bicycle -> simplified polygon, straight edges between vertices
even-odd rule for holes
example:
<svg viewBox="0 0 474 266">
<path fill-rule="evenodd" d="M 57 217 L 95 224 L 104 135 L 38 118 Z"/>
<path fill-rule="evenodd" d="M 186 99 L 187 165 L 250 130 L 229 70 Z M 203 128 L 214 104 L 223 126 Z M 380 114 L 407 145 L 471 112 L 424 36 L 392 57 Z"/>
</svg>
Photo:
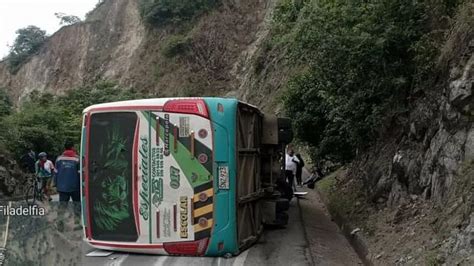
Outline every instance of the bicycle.
<svg viewBox="0 0 474 266">
<path fill-rule="evenodd" d="M 33 205 L 35 204 L 37 200 L 42 201 L 43 201 L 44 197 L 44 194 L 43 189 L 45 184 L 45 180 L 42 178 L 36 175 L 33 179 L 33 181 L 31 185 L 26 189 L 25 198 L 27 204 L 29 205 Z"/>
</svg>

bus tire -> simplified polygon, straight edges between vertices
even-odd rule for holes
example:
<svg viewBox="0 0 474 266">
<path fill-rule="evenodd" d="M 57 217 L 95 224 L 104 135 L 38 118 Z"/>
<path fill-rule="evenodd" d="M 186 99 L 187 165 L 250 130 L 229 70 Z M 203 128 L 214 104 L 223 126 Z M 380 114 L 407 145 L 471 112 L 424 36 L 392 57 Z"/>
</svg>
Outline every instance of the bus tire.
<svg viewBox="0 0 474 266">
<path fill-rule="evenodd" d="M 284 226 L 288 224 L 289 215 L 285 212 L 278 212 L 277 214 L 276 212 L 276 217 L 275 222 L 277 225 Z"/>
<path fill-rule="evenodd" d="M 288 210 L 290 205 L 289 206 L 289 201 L 286 199 L 279 199 L 276 203 L 276 212 L 281 212 L 286 211 Z"/>
</svg>

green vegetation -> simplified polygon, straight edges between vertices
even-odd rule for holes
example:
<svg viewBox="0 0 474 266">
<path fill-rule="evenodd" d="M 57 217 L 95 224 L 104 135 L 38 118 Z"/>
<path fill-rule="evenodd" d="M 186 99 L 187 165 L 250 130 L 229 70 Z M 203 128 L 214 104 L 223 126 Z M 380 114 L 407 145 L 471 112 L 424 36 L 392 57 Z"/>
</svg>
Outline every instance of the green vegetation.
<svg viewBox="0 0 474 266">
<path fill-rule="evenodd" d="M 318 190 L 324 197 L 327 201 L 326 203 L 328 208 L 332 215 L 340 214 L 344 217 L 352 213 L 354 204 L 358 199 L 355 193 L 340 193 L 337 189 L 337 179 L 343 176 L 347 173 L 347 170 L 343 168 L 340 168 L 323 179 L 317 183 Z"/>
<path fill-rule="evenodd" d="M 69 91 L 64 95 L 58 96 L 54 96 L 48 93 L 32 92 L 28 100 L 24 102 L 19 110 L 1 118 L 0 119 L 3 126 L 0 130 L 0 144 L 13 153 L 18 157 L 22 155 L 27 148 L 32 147 L 36 152 L 44 151 L 50 154 L 59 154 L 63 149 L 64 142 L 68 139 L 72 140 L 78 145 L 80 141 L 82 114 L 82 110 L 90 105 L 99 103 L 142 98 L 147 96 L 133 90 L 120 88 L 115 83 L 103 81 L 91 86 L 82 87 Z M 0 110 L 4 109 L 4 103 L 0 101 Z"/>
<path fill-rule="evenodd" d="M 167 39 L 164 43 L 161 51 L 164 56 L 168 58 L 172 58 L 179 55 L 182 55 L 187 52 L 190 48 L 191 43 L 191 39 L 189 36 L 183 35 L 173 35 Z"/>
<path fill-rule="evenodd" d="M 12 109 L 12 105 L 10 100 L 8 96 L 5 88 L 0 88 L 0 119 L 5 116 L 9 115 L 11 113 Z"/>
<path fill-rule="evenodd" d="M 72 15 L 68 15 L 64 13 L 59 13 L 61 12 L 53 14 L 60 20 L 60 25 L 70 25 L 75 24 L 81 22 L 81 19 L 77 16 Z"/>
<path fill-rule="evenodd" d="M 6 58 L 9 69 L 12 73 L 16 73 L 18 71 L 22 64 L 26 62 L 30 56 L 38 52 L 41 47 L 47 38 L 46 31 L 42 30 L 35 26 L 28 26 L 28 27 L 20 29 L 16 31 L 17 36 L 11 49 L 9 54 Z"/>
<path fill-rule="evenodd" d="M 425 253 L 424 258 L 425 262 L 427 266 L 438 266 L 443 264 L 444 262 L 441 257 L 438 257 L 438 252 L 435 250 L 430 250 Z"/>
<path fill-rule="evenodd" d="M 143 20 L 152 25 L 178 24 L 196 17 L 213 8 L 218 4 L 218 0 L 140 0 L 139 10 Z"/>
<path fill-rule="evenodd" d="M 275 12 L 272 44 L 284 47 L 287 51 L 288 60 L 293 64 L 304 66 L 305 71 L 293 77 L 287 84 L 287 92 L 284 98 L 285 105 L 288 116 L 293 117 L 295 132 L 299 139 L 314 148 L 313 158 L 318 159 L 328 159 L 334 162 L 346 162 L 351 160 L 358 150 L 366 148 L 388 124 L 391 117 L 406 112 L 410 94 L 415 86 L 422 87 L 434 69 L 434 59 L 439 54 L 438 40 L 444 37 L 443 31 L 447 24 L 439 22 L 452 14 L 457 4 L 450 1 L 374 0 L 365 1 L 357 0 L 281 0 Z"/>
<path fill-rule="evenodd" d="M 361 228 L 367 235 L 371 236 L 375 233 L 377 224 L 376 219 L 378 218 L 369 216 L 371 207 L 365 199 L 363 192 L 362 184 L 358 182 L 352 182 L 350 186 L 342 185 L 341 180 L 343 180 L 348 173 L 348 169 L 344 167 L 341 167 L 317 183 L 317 189 L 323 198 L 323 200 L 327 207 L 329 212 L 332 217 L 339 217 L 345 219 L 349 225 Z"/>
</svg>

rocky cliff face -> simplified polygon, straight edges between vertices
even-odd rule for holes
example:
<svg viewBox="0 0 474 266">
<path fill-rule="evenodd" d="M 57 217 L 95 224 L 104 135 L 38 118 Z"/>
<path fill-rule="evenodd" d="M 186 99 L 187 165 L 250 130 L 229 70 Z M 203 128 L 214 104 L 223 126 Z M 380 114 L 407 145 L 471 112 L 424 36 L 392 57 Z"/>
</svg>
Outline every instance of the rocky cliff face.
<svg viewBox="0 0 474 266">
<path fill-rule="evenodd" d="M 339 193 L 350 193 L 354 191 L 351 187 L 358 183 L 370 206 L 364 206 L 358 226 L 365 226 L 370 249 L 374 252 L 372 260 L 377 256 L 379 263 L 392 263 L 395 255 L 397 264 L 412 263 L 441 263 L 467 265 L 474 259 L 474 100 L 473 92 L 474 76 L 474 21 L 472 17 L 473 9 L 467 9 L 459 19 L 445 44 L 438 62 L 439 72 L 429 87 L 414 92 L 407 116 L 395 118 L 383 137 L 367 151 L 359 155 L 340 182 Z M 392 251 L 386 248 L 395 238 L 400 246 L 394 247 Z M 353 213 L 347 214 L 351 217 L 356 217 L 362 212 L 355 205 Z"/>
<path fill-rule="evenodd" d="M 355 174 L 363 177 L 373 201 L 383 202 L 387 201 L 389 206 L 394 206 L 398 204 L 410 195 L 421 195 L 426 199 L 432 199 L 439 204 L 443 204 L 451 192 L 450 189 L 455 185 L 456 177 L 460 170 L 469 166 L 474 159 L 473 151 L 474 147 L 473 100 L 472 92 L 474 55 L 472 47 L 467 50 L 459 64 L 451 68 L 451 74 L 449 80 L 443 83 L 443 88 L 429 92 L 426 96 L 418 100 L 409 116 L 405 128 L 394 129 L 393 134 L 390 138 L 382 140 L 357 162 L 358 168 L 364 170 Z"/>
<path fill-rule="evenodd" d="M 13 196 L 19 196 L 23 195 L 23 186 L 27 179 L 27 174 L 23 173 L 19 168 L 15 160 L 7 159 L 11 156 L 5 156 L 4 154 L 0 154 L 0 199 L 4 199 Z"/>
<path fill-rule="evenodd" d="M 237 77 L 244 69 L 243 63 L 252 51 L 261 34 L 265 18 L 271 10 L 273 1 L 267 0 L 250 1 L 230 0 L 222 1 L 218 8 L 203 15 L 191 24 L 180 27 L 148 27 L 142 23 L 138 8 L 138 0 L 106 0 L 91 13 L 85 22 L 64 27 L 49 38 L 38 54 L 30 58 L 14 76 L 7 70 L 5 62 L 0 63 L 0 86 L 8 89 L 13 99 L 17 103 L 32 90 L 47 91 L 57 94 L 69 89 L 88 84 L 104 79 L 117 81 L 121 85 L 154 93 L 158 96 L 188 96 L 205 94 L 210 95 L 223 95 L 240 87 Z M 189 47 L 191 53 L 177 56 L 173 58 L 167 58 L 161 53 L 168 39 L 175 35 L 185 36 L 190 40 Z"/>
</svg>

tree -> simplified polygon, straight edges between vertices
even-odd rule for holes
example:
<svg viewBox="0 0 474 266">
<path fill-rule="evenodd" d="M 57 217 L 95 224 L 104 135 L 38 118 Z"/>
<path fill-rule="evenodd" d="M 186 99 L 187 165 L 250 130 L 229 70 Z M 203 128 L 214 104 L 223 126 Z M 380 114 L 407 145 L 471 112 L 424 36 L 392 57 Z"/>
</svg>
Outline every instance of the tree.
<svg viewBox="0 0 474 266">
<path fill-rule="evenodd" d="M 38 27 L 31 25 L 24 28 L 20 29 L 16 31 L 17 36 L 7 58 L 8 65 L 12 73 L 16 72 L 19 68 L 29 57 L 37 52 L 43 44 L 47 38 L 46 31 L 42 30 Z"/>
<path fill-rule="evenodd" d="M 82 21 L 78 16 L 70 15 L 68 15 L 64 13 L 57 13 L 53 14 L 60 20 L 60 25 L 72 25 L 78 23 Z"/>
<path fill-rule="evenodd" d="M 11 113 L 12 105 L 5 88 L 0 88 L 0 118 L 8 115 Z"/>
<path fill-rule="evenodd" d="M 140 0 L 139 5 L 139 9 L 142 19 L 148 23 L 154 25 L 164 25 L 172 23 L 178 24 L 191 19 L 217 6 L 219 2 L 218 0 L 178 0 L 180 1 L 172 0 Z"/>
<path fill-rule="evenodd" d="M 43 151 L 49 154 L 58 154 L 62 151 L 65 140 L 72 140 L 77 146 L 80 142 L 82 116 L 82 110 L 88 106 L 99 103 L 142 98 L 146 98 L 148 96 L 131 89 L 121 88 L 116 83 L 108 81 L 100 81 L 95 84 L 69 90 L 63 95 L 59 96 L 44 92 L 33 91 L 21 105 L 19 109 L 10 111 L 10 114 L 3 117 L 0 114 L 0 123 L 3 125 L 0 128 L 0 149 L 8 150 L 16 156 L 20 157 L 26 148 L 32 148 L 37 151 Z M 0 107 L 2 97 L 0 89 Z"/>
<path fill-rule="evenodd" d="M 277 31 L 286 35 L 280 38 L 288 49 L 291 59 L 306 66 L 306 70 L 290 79 L 285 97 L 285 105 L 288 116 L 293 117 L 296 134 L 299 139 L 313 148 L 316 159 L 328 159 L 335 162 L 348 162 L 356 155 L 356 151 L 366 148 L 380 133 L 386 119 L 404 112 L 407 105 L 407 95 L 415 80 L 416 66 L 413 47 L 427 31 L 425 11 L 419 1 L 403 0 L 370 0 L 366 1 L 352 0 L 308 0 L 302 8 L 287 0 L 284 6 L 278 9 L 274 19 L 278 26 Z"/>
</svg>

